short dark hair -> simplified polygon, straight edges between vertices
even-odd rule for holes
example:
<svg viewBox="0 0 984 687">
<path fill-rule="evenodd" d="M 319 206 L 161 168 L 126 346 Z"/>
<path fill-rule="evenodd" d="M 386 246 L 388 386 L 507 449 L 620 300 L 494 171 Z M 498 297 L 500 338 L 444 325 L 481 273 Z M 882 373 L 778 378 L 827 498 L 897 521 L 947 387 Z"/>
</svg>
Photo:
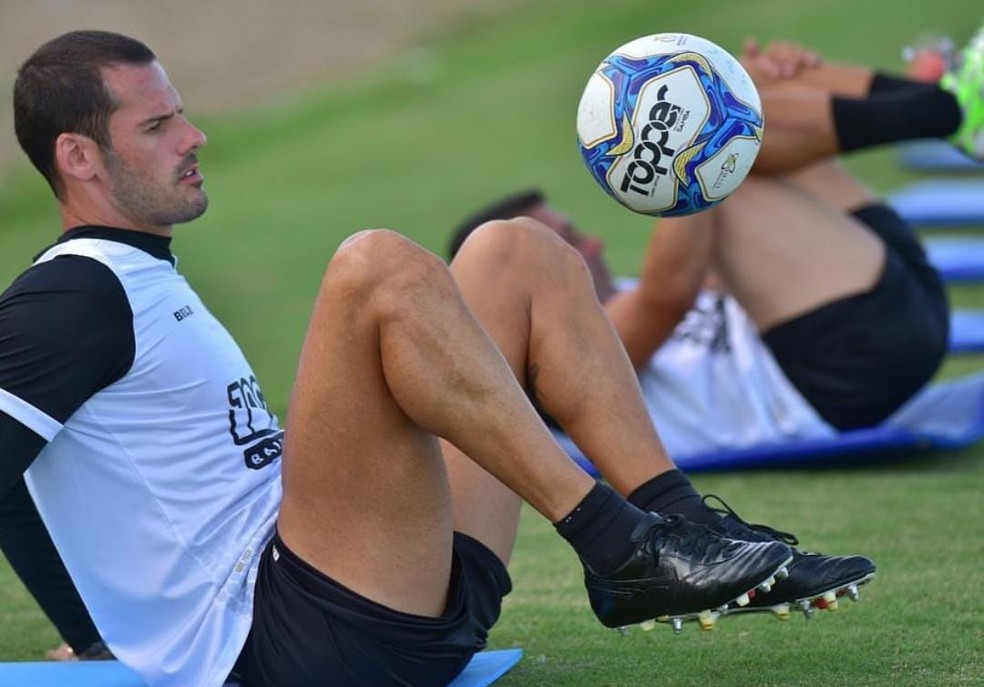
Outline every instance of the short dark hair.
<svg viewBox="0 0 984 687">
<path fill-rule="evenodd" d="M 20 66 L 14 86 L 14 125 L 17 138 L 23 150 L 58 197 L 62 184 L 54 164 L 55 140 L 63 133 L 78 133 L 93 139 L 103 150 L 110 147 L 108 120 L 119 104 L 104 83 L 101 68 L 122 64 L 143 66 L 156 60 L 155 54 L 142 42 L 117 33 L 87 30 L 68 32 L 44 44 Z"/>
<path fill-rule="evenodd" d="M 514 193 L 487 206 L 461 222 L 452 234 L 448 249 L 450 259 L 454 258 L 464 242 L 477 227 L 487 222 L 498 219 L 510 219 L 522 215 L 532 208 L 545 202 L 545 196 L 540 189 L 531 188 Z"/>
</svg>

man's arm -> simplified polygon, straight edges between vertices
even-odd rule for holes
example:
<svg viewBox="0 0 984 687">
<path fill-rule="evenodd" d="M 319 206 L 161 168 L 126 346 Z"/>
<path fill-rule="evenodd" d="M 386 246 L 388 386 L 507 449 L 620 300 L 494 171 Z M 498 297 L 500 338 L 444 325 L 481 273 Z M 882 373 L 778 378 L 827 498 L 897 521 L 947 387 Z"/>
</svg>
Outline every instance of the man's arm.
<svg viewBox="0 0 984 687">
<path fill-rule="evenodd" d="M 4 500 L 6 496 L 21 479 L 23 474 L 43 448 L 46 442 L 43 438 L 27 427 L 0 410 L 0 503 Z"/>
<path fill-rule="evenodd" d="M 132 311 L 123 287 L 110 269 L 94 259 L 72 255 L 59 257 L 36 265 L 20 276 L 0 297 L 0 409 L 43 436 L 58 429 L 90 396 L 122 377 L 132 365 L 135 348 Z"/>
<path fill-rule="evenodd" d="M 29 494 L 24 480 L 20 478 L 0 500 L 0 549 L 15 573 L 22 581 L 41 609 L 54 625 L 62 639 L 71 646 L 76 656 L 85 657 L 102 640 L 46 529 Z M 0 412 L 0 434 L 4 433 L 12 421 Z M 7 465 L 1 474 L 7 474 Z"/>
<path fill-rule="evenodd" d="M 710 271 L 713 245 L 714 213 L 712 209 L 692 216 L 660 219 L 651 237 L 643 262 L 638 284 L 634 289 L 621 291 L 607 301 L 605 307 L 636 369 L 643 367 L 660 346 L 666 341 L 693 304 Z"/>
<path fill-rule="evenodd" d="M 107 267 L 89 258 L 61 257 L 29 269 L 0 298 L 0 550 L 65 641 L 82 657 L 101 640 L 28 492 L 23 475 L 68 418 L 93 394 L 122 376 L 132 363 L 134 347 L 132 313 L 121 284 Z"/>
</svg>

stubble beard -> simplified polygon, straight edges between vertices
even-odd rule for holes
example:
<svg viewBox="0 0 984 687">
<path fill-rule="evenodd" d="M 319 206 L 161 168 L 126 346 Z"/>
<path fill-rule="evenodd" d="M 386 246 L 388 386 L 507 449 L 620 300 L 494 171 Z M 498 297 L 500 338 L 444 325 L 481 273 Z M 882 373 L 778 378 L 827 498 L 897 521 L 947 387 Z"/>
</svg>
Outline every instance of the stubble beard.
<svg viewBox="0 0 984 687">
<path fill-rule="evenodd" d="M 129 166 L 110 150 L 104 157 L 111 181 L 111 190 L 117 206 L 128 216 L 146 224 L 157 227 L 165 227 L 188 222 L 198 218 L 206 211 L 208 204 L 208 197 L 203 188 L 197 188 L 181 184 L 175 175 L 170 186 L 164 186 L 158 181 Z M 196 192 L 189 195 L 190 190 Z"/>
</svg>

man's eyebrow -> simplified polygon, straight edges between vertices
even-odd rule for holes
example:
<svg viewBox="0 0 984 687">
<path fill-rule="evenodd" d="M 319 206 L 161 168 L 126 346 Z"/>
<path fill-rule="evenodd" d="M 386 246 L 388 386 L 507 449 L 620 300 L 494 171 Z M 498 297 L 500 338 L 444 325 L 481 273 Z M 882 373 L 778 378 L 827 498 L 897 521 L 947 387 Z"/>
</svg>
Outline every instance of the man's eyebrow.
<svg viewBox="0 0 984 687">
<path fill-rule="evenodd" d="M 181 114 L 183 112 L 183 108 L 178 108 L 169 112 L 150 116 L 138 123 L 138 127 L 142 127 L 147 125 L 165 121 L 172 118 L 177 114 Z"/>
</svg>

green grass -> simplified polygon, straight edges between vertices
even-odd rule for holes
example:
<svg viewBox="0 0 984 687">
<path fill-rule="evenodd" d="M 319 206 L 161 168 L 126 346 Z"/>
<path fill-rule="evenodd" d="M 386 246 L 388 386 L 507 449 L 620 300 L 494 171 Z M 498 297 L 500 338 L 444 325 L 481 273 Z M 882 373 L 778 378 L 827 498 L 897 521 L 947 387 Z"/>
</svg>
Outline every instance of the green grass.
<svg viewBox="0 0 984 687">
<path fill-rule="evenodd" d="M 521 541 L 512 567 L 518 586 L 492 639 L 497 646 L 523 646 L 527 659 L 520 670 L 503 681 L 503 687 L 533 685 L 593 685 L 646 686 L 654 684 L 759 686 L 764 685 L 978 685 L 984 672 L 980 649 L 984 631 L 979 593 L 980 544 L 984 539 L 978 495 L 984 470 L 979 451 L 888 467 L 840 471 L 807 471 L 695 476 L 696 486 L 703 491 L 722 495 L 750 521 L 791 526 L 806 545 L 822 543 L 825 551 L 863 551 L 879 562 L 880 575 L 863 590 L 859 604 L 842 601 L 838 613 L 819 613 L 809 622 L 797 613 L 788 623 L 763 615 L 722 619 L 715 630 L 707 634 L 690 625 L 677 637 L 666 626 L 622 637 L 600 630 L 583 604 L 580 579 L 574 557 L 541 519 L 527 511 Z"/>
<path fill-rule="evenodd" d="M 587 10 L 560 0 L 545 0 L 535 9 L 495 26 L 469 26 L 458 35 L 435 42 L 430 52 L 340 89 L 201 123 L 211 136 L 202 160 L 213 205 L 202 221 L 179 229 L 175 245 L 182 270 L 236 335 L 262 380 L 268 401 L 283 414 L 303 330 L 323 267 L 341 239 L 364 227 L 392 226 L 441 253 L 450 227 L 480 203 L 524 185 L 541 185 L 588 230 L 605 236 L 614 270 L 627 273 L 635 269 L 648 234 L 649 221 L 621 210 L 594 187 L 576 155 L 572 121 L 579 91 L 592 67 L 611 47 L 643 33 L 682 29 L 733 47 L 746 35 L 796 38 L 822 49 L 831 59 L 864 61 L 887 69 L 899 67 L 899 47 L 928 28 L 965 38 L 981 18 L 978 0 L 917 4 L 900 13 L 896 2 L 781 2 L 774 0 L 677 4 L 614 0 Z M 813 619 L 780 623 L 765 617 L 727 618 L 713 634 L 689 630 L 677 638 L 666 628 L 621 638 L 597 625 L 588 610 L 574 556 L 541 519 L 527 511 L 512 569 L 516 588 L 490 641 L 495 647 L 523 646 L 527 658 L 501 682 L 502 686 L 704 684 L 755 685 L 967 685 L 984 683 L 984 607 L 979 597 L 984 518 L 979 486 L 984 483 L 984 448 L 979 448 L 876 468 L 696 476 L 698 488 L 721 494 L 746 517 L 795 530 L 807 546 L 834 552 L 863 551 L 878 560 L 881 574 L 862 594 L 862 602 Z M 58 231 L 58 216 L 42 182 L 26 169 L 0 188 L 0 283 L 8 283 Z M 58 638 L 6 566 L 0 563 L 0 659 L 38 659 Z M 849 162 L 875 188 L 888 191 L 913 177 L 897 168 L 889 151 L 853 156 Z M 956 304 L 984 306 L 982 288 L 961 288 L 953 293 Z M 981 369 L 981 357 L 948 361 L 943 376 Z M 154 46 L 167 62 L 168 46 Z"/>
</svg>

